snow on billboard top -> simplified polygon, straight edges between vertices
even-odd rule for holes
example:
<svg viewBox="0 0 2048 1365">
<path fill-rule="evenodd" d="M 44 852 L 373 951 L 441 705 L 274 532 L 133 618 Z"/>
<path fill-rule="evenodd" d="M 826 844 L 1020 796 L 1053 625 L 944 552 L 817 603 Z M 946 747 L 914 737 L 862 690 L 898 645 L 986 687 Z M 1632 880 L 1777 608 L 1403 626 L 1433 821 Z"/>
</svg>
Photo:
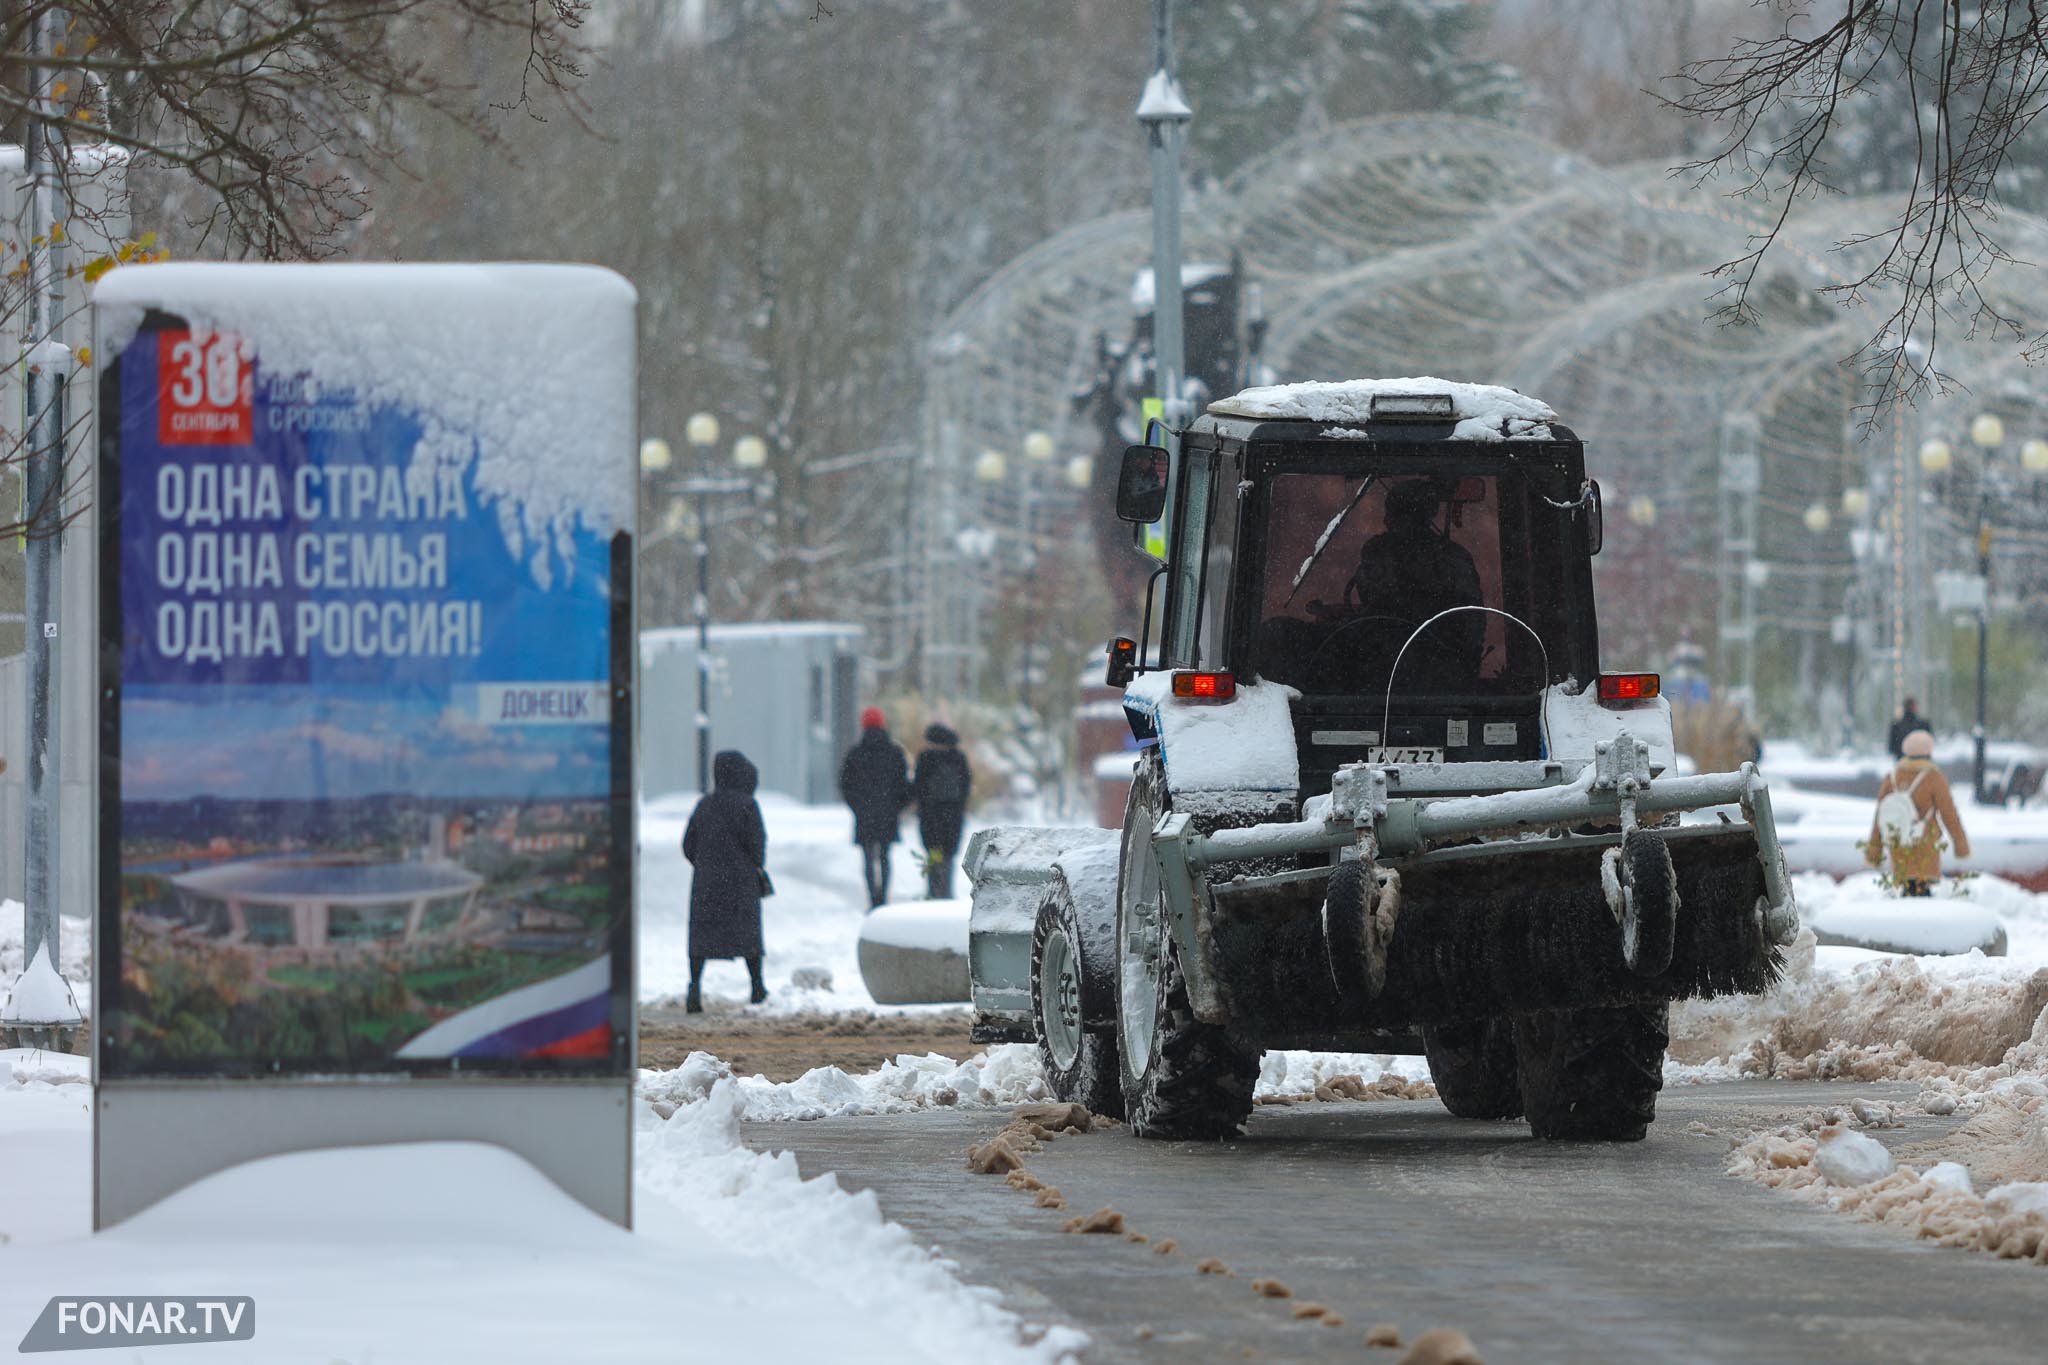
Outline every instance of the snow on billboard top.
<svg viewBox="0 0 2048 1365">
<path fill-rule="evenodd" d="M 353 389 L 361 401 L 410 409 L 424 425 L 413 462 L 438 471 L 475 461 L 475 489 L 498 508 L 500 527 L 514 555 L 525 559 L 541 587 L 551 580 L 549 547 L 562 551 L 578 529 L 603 537 L 633 525 L 632 481 L 591 477 L 594 459 L 633 448 L 635 290 L 623 277 L 599 267 L 549 264 L 292 264 L 164 263 L 126 267 L 109 273 L 96 288 L 102 354 L 120 354 L 153 308 L 182 317 L 195 332 L 233 334 L 274 374 L 314 373 L 324 386 Z"/>
<path fill-rule="evenodd" d="M 1371 420 L 1375 396 L 1450 395 L 1456 424 L 1452 439 L 1478 441 L 1550 438 L 1549 424 L 1558 416 L 1546 403 L 1505 387 L 1446 380 L 1429 376 L 1330 382 L 1306 382 L 1249 388 L 1208 406 L 1209 413 L 1258 419 L 1353 423 Z"/>
</svg>

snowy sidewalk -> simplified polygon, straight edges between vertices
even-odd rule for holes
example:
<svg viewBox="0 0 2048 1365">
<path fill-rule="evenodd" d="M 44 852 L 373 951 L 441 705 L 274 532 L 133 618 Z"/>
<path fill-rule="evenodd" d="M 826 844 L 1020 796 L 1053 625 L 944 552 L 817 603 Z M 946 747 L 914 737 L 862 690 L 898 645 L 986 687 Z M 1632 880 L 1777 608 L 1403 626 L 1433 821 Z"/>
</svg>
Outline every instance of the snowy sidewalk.
<svg viewBox="0 0 2048 1365">
<path fill-rule="evenodd" d="M 757 1154 L 739 1144 L 737 1089 L 729 1081 L 666 1120 L 641 1102 L 636 1137 L 636 1232 L 626 1233 L 588 1213 L 520 1159 L 489 1144 L 440 1143 L 340 1149 L 273 1158 L 219 1174 L 100 1236 L 90 1235 L 90 1119 L 83 1060 L 15 1051 L 0 1059 L 0 1339 L 16 1341 L 55 1293 L 252 1295 L 258 1318 L 254 1341 L 181 1349 L 178 1360 L 443 1365 L 452 1360 L 542 1363 L 674 1360 L 789 1362 L 993 1361 L 1049 1365 L 1081 1343 L 1074 1332 L 1028 1328 L 881 1216 L 872 1194 L 847 1195 L 830 1175 L 805 1182 L 789 1156 Z"/>
</svg>

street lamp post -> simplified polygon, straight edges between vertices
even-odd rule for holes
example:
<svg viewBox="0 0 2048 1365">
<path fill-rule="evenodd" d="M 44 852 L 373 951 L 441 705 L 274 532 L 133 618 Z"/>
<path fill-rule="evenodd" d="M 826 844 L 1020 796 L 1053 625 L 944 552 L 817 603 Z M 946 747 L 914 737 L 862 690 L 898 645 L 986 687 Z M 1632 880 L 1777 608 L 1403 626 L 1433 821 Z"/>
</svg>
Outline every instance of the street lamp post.
<svg viewBox="0 0 2048 1365">
<path fill-rule="evenodd" d="M 1968 428 L 1969 439 L 1980 451 L 1976 480 L 1975 537 L 1977 576 L 1973 594 L 1977 629 L 1977 665 L 1975 717 L 1972 729 L 1974 769 L 1973 788 L 1977 801 L 1987 801 L 1988 695 L 1988 639 L 1993 533 L 1991 518 L 1993 500 L 2004 491 L 1997 456 L 2006 436 L 2003 421 L 1993 413 L 1977 415 Z M 1923 471 L 1939 479 L 1948 472 L 1954 459 L 1950 443 L 1935 437 L 1922 443 L 1918 458 Z M 2048 475 L 2048 444 L 2036 438 L 2022 444 L 2019 456 L 2021 466 L 2034 480 Z"/>
<path fill-rule="evenodd" d="M 1996 415 L 1985 413 L 1973 420 L 1969 430 L 1970 438 L 1983 451 L 1976 524 L 1978 571 L 1984 589 L 1977 608 L 1977 654 L 1976 711 L 1973 729 L 1974 763 L 1973 791 L 1979 804 L 1986 800 L 1987 702 L 1989 592 L 1991 533 L 1989 521 L 1993 462 L 1997 448 L 2004 439 L 2003 423 Z"/>
<path fill-rule="evenodd" d="M 698 412 L 687 420 L 684 439 L 696 450 L 700 472 L 675 484 L 674 492 L 695 499 L 695 533 L 696 589 L 691 607 L 697 630 L 697 701 L 694 719 L 697 754 L 697 783 L 700 794 L 708 794 L 711 788 L 711 732 L 709 710 L 709 686 L 712 661 L 709 638 L 710 616 L 710 503 L 713 496 L 753 492 L 752 477 L 720 478 L 709 475 L 710 449 L 718 443 L 720 428 L 717 417 L 707 412 Z M 733 444 L 733 463 L 750 476 L 766 464 L 767 448 L 759 436 L 742 436 Z M 642 443 L 641 456 L 642 471 L 658 478 L 668 473 L 673 455 L 666 442 L 654 437 Z"/>
</svg>

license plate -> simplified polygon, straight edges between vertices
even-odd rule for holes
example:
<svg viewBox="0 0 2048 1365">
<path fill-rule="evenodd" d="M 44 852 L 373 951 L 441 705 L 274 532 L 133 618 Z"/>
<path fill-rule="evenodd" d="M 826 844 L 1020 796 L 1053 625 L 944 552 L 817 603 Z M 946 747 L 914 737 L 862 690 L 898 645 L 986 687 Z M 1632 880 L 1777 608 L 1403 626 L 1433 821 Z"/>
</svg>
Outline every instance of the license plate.
<svg viewBox="0 0 2048 1365">
<path fill-rule="evenodd" d="M 1367 750 L 1367 761 L 1382 764 L 1439 764 L 1444 761 L 1445 751 L 1442 747 L 1375 746 Z"/>
</svg>

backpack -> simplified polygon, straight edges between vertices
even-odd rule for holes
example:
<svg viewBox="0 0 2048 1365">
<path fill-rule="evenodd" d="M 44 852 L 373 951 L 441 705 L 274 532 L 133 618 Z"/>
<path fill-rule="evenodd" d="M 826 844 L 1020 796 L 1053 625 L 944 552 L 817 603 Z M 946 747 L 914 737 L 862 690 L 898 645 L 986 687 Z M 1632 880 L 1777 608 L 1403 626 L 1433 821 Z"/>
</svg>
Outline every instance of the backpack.
<svg viewBox="0 0 2048 1365">
<path fill-rule="evenodd" d="M 1927 833 L 1928 817 L 1919 813 L 1912 796 L 1927 775 L 1923 770 L 1905 790 L 1894 789 L 1880 800 L 1877 811 L 1877 822 L 1889 847 L 1916 847 Z"/>
</svg>

